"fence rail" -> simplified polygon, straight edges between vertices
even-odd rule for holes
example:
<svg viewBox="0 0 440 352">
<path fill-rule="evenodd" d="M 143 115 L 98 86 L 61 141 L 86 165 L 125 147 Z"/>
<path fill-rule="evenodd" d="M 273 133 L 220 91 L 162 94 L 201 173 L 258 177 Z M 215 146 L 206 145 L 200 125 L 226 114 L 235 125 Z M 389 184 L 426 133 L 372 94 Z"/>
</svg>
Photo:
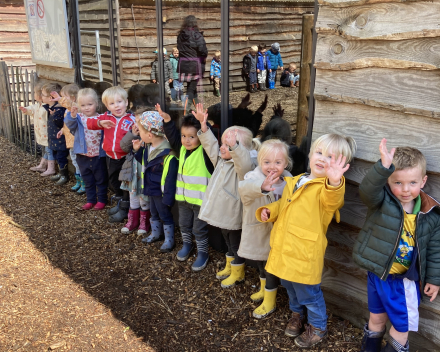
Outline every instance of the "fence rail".
<svg viewBox="0 0 440 352">
<path fill-rule="evenodd" d="M 36 72 L 25 70 L 21 67 L 8 66 L 4 61 L 0 61 L 0 135 L 4 136 L 14 143 L 22 149 L 36 156 L 42 152 L 40 147 L 37 145 L 34 133 L 34 127 L 32 117 L 21 112 L 18 107 L 25 107 L 35 103 L 34 96 L 34 89 L 37 78 Z"/>
</svg>

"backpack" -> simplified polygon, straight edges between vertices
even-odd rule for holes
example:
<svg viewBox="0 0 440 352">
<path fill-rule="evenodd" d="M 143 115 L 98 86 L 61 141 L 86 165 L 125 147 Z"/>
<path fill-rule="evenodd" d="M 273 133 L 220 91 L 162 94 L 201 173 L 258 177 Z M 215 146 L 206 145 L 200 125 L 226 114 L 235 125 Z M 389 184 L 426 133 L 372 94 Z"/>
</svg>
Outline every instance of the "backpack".
<svg viewBox="0 0 440 352">
<path fill-rule="evenodd" d="M 241 73 L 242 80 L 243 78 L 244 82 L 249 74 L 251 65 L 251 60 L 248 55 L 247 53 L 243 58 L 242 75 Z"/>
</svg>

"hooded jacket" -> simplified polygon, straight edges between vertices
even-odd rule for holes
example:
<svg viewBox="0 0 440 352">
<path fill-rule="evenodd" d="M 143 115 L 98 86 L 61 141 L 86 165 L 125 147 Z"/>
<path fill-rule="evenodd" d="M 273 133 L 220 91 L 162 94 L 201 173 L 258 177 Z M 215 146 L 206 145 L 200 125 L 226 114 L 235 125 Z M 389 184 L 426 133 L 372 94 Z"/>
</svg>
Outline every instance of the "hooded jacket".
<svg viewBox="0 0 440 352">
<path fill-rule="evenodd" d="M 208 53 L 205 40 L 202 33 L 198 29 L 190 28 L 181 29 L 177 39 L 177 47 L 179 51 L 179 64 L 178 69 L 179 75 L 185 74 L 185 76 L 189 75 L 194 76 L 198 74 L 201 78 L 205 69 L 205 64 Z"/>
<path fill-rule="evenodd" d="M 172 53 L 170 56 L 169 62 L 170 61 L 172 68 L 172 76 L 173 80 L 177 80 L 179 79 L 179 75 L 177 71 L 178 69 L 179 58 L 174 57 L 174 56 Z"/>
<path fill-rule="evenodd" d="M 270 217 L 266 223 L 275 223 L 270 236 L 270 252 L 266 267 L 268 272 L 282 279 L 293 282 L 310 285 L 320 284 L 321 280 L 327 241 L 326 235 L 328 227 L 334 215 L 336 215 L 336 222 L 340 221 L 339 209 L 344 205 L 345 181 L 343 176 L 340 186 L 335 187 L 329 186 L 327 178 L 316 178 L 309 181 L 294 191 L 297 182 L 304 174 L 291 178 L 286 178 L 286 184 L 281 199 L 258 209 L 255 214 L 257 219 L 261 222 L 261 212 L 264 207 L 270 209 Z"/>
<path fill-rule="evenodd" d="M 267 51 L 267 56 L 270 61 L 271 68 L 272 70 L 276 70 L 279 67 L 284 67 L 280 52 L 279 51 L 275 51 L 272 47 L 271 49 Z"/>
<path fill-rule="evenodd" d="M 173 79 L 173 69 L 172 64 L 167 56 L 164 56 L 164 78 L 167 83 L 169 79 Z M 151 75 L 151 80 L 157 80 L 159 79 L 158 70 L 158 60 L 156 57 L 155 62 L 154 60 L 152 64 Z"/>
<path fill-rule="evenodd" d="M 258 58 L 257 65 L 257 69 L 259 69 L 261 71 L 266 70 L 270 70 L 271 68 L 271 63 L 267 55 L 267 52 L 265 53 L 258 52 L 257 57 Z M 264 62 L 265 60 L 266 62 L 266 63 Z"/>
</svg>

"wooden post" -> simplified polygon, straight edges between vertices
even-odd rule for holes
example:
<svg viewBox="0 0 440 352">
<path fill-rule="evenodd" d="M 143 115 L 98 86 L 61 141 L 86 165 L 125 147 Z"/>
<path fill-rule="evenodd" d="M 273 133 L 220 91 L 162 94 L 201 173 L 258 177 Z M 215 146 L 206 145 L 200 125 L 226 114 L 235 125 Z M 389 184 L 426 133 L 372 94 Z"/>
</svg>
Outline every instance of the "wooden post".
<svg viewBox="0 0 440 352">
<path fill-rule="evenodd" d="M 302 24 L 302 42 L 301 49 L 300 72 L 297 119 L 296 138 L 296 145 L 300 146 L 302 139 L 307 135 L 310 88 L 310 78 L 312 58 L 312 43 L 313 39 L 312 32 L 314 20 L 314 14 L 304 14 Z"/>
</svg>

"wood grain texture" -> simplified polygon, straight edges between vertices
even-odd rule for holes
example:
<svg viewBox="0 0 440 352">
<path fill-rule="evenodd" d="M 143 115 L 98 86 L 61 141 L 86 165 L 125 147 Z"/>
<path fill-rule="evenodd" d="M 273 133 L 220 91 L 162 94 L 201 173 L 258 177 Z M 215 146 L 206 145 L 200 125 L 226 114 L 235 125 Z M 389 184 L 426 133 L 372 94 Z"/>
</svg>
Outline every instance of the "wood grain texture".
<svg viewBox="0 0 440 352">
<path fill-rule="evenodd" d="M 440 68 L 440 41 L 436 38 L 422 38 L 392 41 L 382 40 L 373 40 L 363 41 L 346 39 L 338 35 L 318 35 L 315 63 L 315 67 L 319 69 L 340 70 L 348 70 L 372 67 L 409 69 L 434 70 Z"/>
<path fill-rule="evenodd" d="M 440 106 L 439 102 L 440 94 L 440 71 L 421 71 L 397 69 L 391 70 L 380 68 L 368 68 L 364 69 L 346 71 L 318 70 L 316 74 L 315 98 L 319 100 L 327 100 L 355 104 L 363 104 L 380 108 L 395 110 L 404 113 L 436 118 L 440 118 Z M 407 94 L 410 88 L 411 94 Z"/>
<path fill-rule="evenodd" d="M 396 40 L 415 38 L 432 37 L 436 37 L 440 36 L 440 29 L 438 25 L 440 18 L 440 2 L 424 1 L 418 2 L 390 3 L 379 3 L 371 5 L 356 6 L 340 8 L 336 8 L 328 6 L 324 6 L 320 9 L 316 25 L 316 29 L 319 34 L 337 34 L 348 39 L 373 39 Z"/>
<path fill-rule="evenodd" d="M 347 7 L 351 6 L 370 5 L 380 3 L 390 3 L 407 2 L 408 0 L 318 0 L 318 4 L 334 7 Z M 411 1 L 419 1 L 417 0 L 409 0 Z M 437 1 L 439 0 L 435 0 L 433 1 Z"/>
<path fill-rule="evenodd" d="M 74 78 L 75 74 L 75 69 L 64 68 L 58 67 L 54 68 L 53 66 L 40 65 L 39 63 L 36 68 L 37 75 L 40 78 L 57 82 L 68 83 L 76 83 Z"/>
<path fill-rule="evenodd" d="M 357 142 L 356 158 L 376 163 L 380 156 L 378 147 L 381 140 L 386 136 L 389 146 L 411 146 L 419 149 L 425 156 L 427 160 L 427 171 L 440 173 L 440 137 L 440 119 L 428 118 L 415 115 L 404 114 L 400 112 L 387 109 L 381 109 L 364 105 L 341 103 L 317 100 L 313 130 L 313 139 L 327 133 L 341 133 L 348 136 L 352 136 Z"/>
</svg>

